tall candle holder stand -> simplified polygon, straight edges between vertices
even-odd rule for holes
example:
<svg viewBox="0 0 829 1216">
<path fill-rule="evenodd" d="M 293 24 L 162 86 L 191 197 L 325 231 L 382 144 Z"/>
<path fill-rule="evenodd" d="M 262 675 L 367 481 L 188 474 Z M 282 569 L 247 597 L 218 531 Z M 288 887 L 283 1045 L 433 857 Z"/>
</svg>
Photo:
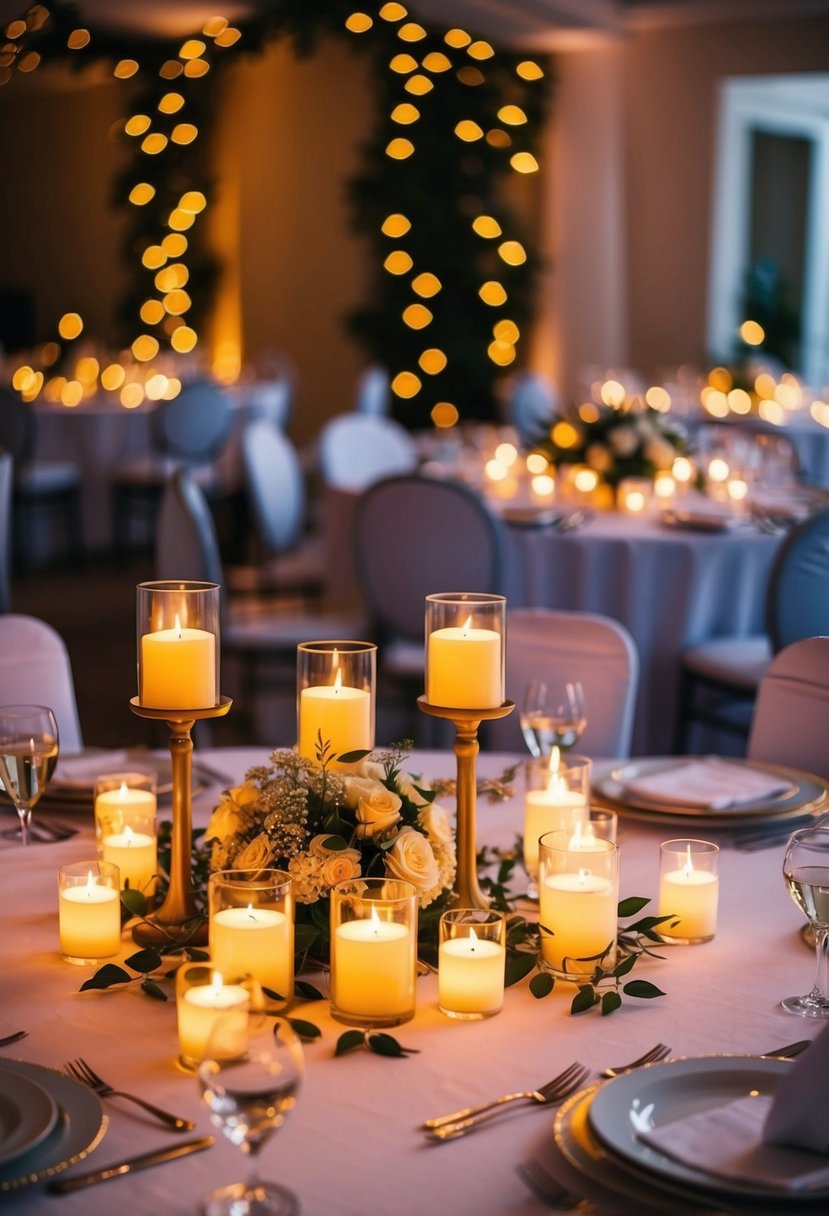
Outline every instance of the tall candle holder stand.
<svg viewBox="0 0 829 1216">
<path fill-rule="evenodd" d="M 457 867 L 454 888 L 456 906 L 467 908 L 489 909 L 491 904 L 480 888 L 477 871 L 476 820 L 477 789 L 476 760 L 479 751 L 478 732 L 481 721 L 501 719 L 512 712 L 515 706 L 513 701 L 507 700 L 496 708 L 480 709 L 467 709 L 433 705 L 422 694 L 417 701 L 419 709 L 428 715 L 453 721 L 456 733 L 453 749 L 456 759 L 457 780 L 456 785 L 457 811 L 456 845 Z"/>
<path fill-rule="evenodd" d="M 207 945 L 207 921 L 198 924 L 198 914 L 192 882 L 192 730 L 196 721 L 222 717 L 228 713 L 233 702 L 230 697 L 221 697 L 217 705 L 199 709 L 178 710 L 158 709 L 141 705 L 138 698 L 130 699 L 130 708 L 138 717 L 166 721 L 169 729 L 172 778 L 172 829 L 169 886 L 162 905 L 133 929 L 133 939 L 144 947 L 161 946 L 172 941 L 184 941 L 192 945 Z"/>
</svg>

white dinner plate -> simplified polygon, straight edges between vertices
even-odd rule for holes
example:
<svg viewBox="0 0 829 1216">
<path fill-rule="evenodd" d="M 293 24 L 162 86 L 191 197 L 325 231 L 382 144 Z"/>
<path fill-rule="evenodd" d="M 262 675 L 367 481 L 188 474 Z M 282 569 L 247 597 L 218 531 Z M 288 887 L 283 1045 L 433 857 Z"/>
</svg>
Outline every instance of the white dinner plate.
<svg viewBox="0 0 829 1216">
<path fill-rule="evenodd" d="M 801 1192 L 714 1175 L 671 1158 L 638 1138 L 637 1131 L 656 1127 L 731 1102 L 752 1093 L 772 1094 L 791 1063 L 785 1060 L 735 1056 L 720 1056 L 668 1061 L 637 1069 L 612 1080 L 598 1090 L 587 1111 L 588 1124 L 598 1140 L 617 1160 L 635 1169 L 642 1176 L 681 1185 L 685 1189 L 758 1200 L 785 1200 L 786 1209 L 822 1204 L 824 1212 L 829 1204 L 829 1187 Z"/>
<path fill-rule="evenodd" d="M 654 823 L 671 823 L 685 827 L 740 827 L 761 820 L 765 822 L 819 814 L 829 810 L 829 782 L 811 773 L 779 765 L 729 758 L 729 763 L 744 765 L 784 780 L 792 792 L 774 797 L 743 803 L 720 810 L 648 801 L 629 792 L 618 776 L 630 779 L 658 771 L 672 764 L 686 764 L 702 757 L 680 756 L 656 756 L 636 760 L 621 766 L 615 761 L 594 764 L 592 787 L 593 793 L 624 815 Z"/>
<path fill-rule="evenodd" d="M 663 525 L 676 529 L 719 533 L 745 526 L 747 518 L 713 511 L 674 508 L 666 508 L 661 511 L 661 521 Z"/>
<path fill-rule="evenodd" d="M 59 760 L 43 798 L 64 801 L 76 800 L 90 802 L 93 796 L 95 783 L 99 777 L 114 773 L 125 772 L 150 773 L 156 775 L 158 795 L 162 796 L 171 791 L 171 763 L 169 759 L 156 756 L 148 752 L 137 752 L 124 749 L 109 750 L 91 749 L 78 755 L 70 756 Z"/>
<path fill-rule="evenodd" d="M 58 1117 L 57 1104 L 42 1086 L 24 1077 L 5 1074 L 0 1069 L 0 1167 L 12 1161 L 44 1140 L 56 1124 Z"/>
<path fill-rule="evenodd" d="M 99 1143 L 106 1132 L 108 1121 L 99 1098 L 85 1085 L 59 1072 L 33 1063 L 5 1059 L 0 1062 L 0 1083 L 5 1091 L 9 1083 L 22 1078 L 42 1086 L 55 1102 L 58 1116 L 54 1127 L 41 1142 L 0 1168 L 0 1192 L 10 1191 L 56 1174 L 86 1157 Z"/>
</svg>

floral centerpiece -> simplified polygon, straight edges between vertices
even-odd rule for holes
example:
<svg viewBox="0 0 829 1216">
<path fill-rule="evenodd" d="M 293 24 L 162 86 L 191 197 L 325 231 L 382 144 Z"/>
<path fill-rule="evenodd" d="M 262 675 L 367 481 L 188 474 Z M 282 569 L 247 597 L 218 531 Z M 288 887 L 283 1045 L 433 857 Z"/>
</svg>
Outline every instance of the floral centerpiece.
<svg viewBox="0 0 829 1216">
<path fill-rule="evenodd" d="M 591 402 L 571 411 L 551 428 L 550 434 L 534 446 L 555 466 L 579 464 L 592 468 L 602 481 L 614 487 L 623 478 L 631 476 L 653 478 L 661 470 L 670 470 L 676 457 L 687 455 L 689 450 L 688 435 L 682 423 L 668 413 L 661 412 L 635 398 L 628 397 L 619 406 L 597 405 Z"/>
<path fill-rule="evenodd" d="M 299 957 L 327 964 L 329 952 L 329 905 L 332 886 L 341 881 L 369 875 L 410 881 L 419 893 L 419 933 L 422 939 L 436 938 L 438 918 L 451 899 L 456 867 L 454 836 L 447 813 L 435 800 L 434 790 L 402 768 L 403 744 L 385 752 L 364 754 L 346 769 L 336 771 L 324 756 L 319 764 L 286 749 L 273 751 L 266 765 L 251 767 L 241 785 L 225 791 L 211 818 L 204 840 L 209 850 L 210 870 L 273 867 L 287 871 L 293 879 L 296 905 L 296 949 Z"/>
</svg>

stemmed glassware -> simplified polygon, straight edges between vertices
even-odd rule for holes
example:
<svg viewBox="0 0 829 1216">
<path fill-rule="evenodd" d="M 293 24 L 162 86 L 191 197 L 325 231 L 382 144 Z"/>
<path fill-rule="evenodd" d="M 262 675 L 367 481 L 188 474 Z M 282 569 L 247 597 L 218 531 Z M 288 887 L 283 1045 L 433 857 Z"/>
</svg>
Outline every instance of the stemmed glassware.
<svg viewBox="0 0 829 1216">
<path fill-rule="evenodd" d="M 43 793 L 56 765 L 59 751 L 58 727 L 52 709 L 36 705 L 11 705 L 0 707 L 0 785 L 15 806 L 20 820 L 20 828 L 4 832 L 3 836 L 19 838 L 24 845 L 28 845 L 31 839 L 29 830 L 33 808 Z"/>
<path fill-rule="evenodd" d="M 267 1017 L 268 1033 L 251 1038 L 248 1050 L 242 1058 L 217 1060 L 208 1055 L 199 1065 L 197 1074 L 202 1098 L 208 1109 L 210 1120 L 235 1145 L 254 1161 L 273 1132 L 282 1126 L 287 1115 L 295 1106 L 304 1071 L 303 1054 L 300 1040 L 286 1019 Z M 300 1211 L 296 1197 L 282 1186 L 261 1180 L 253 1168 L 247 1182 L 230 1184 L 213 1192 L 206 1201 L 205 1216 L 294 1216 Z M 251 1033 L 255 1034 L 263 1020 L 261 1014 L 251 1014 Z M 214 1033 L 222 1035 L 220 1018 Z"/>
<path fill-rule="evenodd" d="M 829 918 L 829 825 L 796 830 L 788 840 L 783 863 L 783 874 L 790 896 L 808 919 L 815 936 L 816 958 L 816 973 L 813 988 L 807 995 L 786 998 L 781 1002 L 784 1008 L 801 1016 L 816 1018 L 829 1018 Z"/>
<path fill-rule="evenodd" d="M 530 753 L 537 758 L 549 758 L 554 746 L 564 751 L 573 747 L 581 737 L 587 725 L 587 713 L 583 689 L 580 681 L 533 681 L 526 688 L 520 714 L 521 729 Z"/>
</svg>

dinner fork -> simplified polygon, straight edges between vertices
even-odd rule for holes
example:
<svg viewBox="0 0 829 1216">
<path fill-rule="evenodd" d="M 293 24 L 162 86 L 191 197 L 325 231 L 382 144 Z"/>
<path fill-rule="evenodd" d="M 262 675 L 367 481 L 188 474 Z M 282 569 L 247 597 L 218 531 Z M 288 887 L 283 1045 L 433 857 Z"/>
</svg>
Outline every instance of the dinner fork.
<svg viewBox="0 0 829 1216">
<path fill-rule="evenodd" d="M 662 1044 L 657 1044 L 641 1056 L 625 1065 L 614 1067 L 608 1067 L 601 1071 L 600 1076 L 604 1078 L 613 1078 L 647 1064 L 663 1061 L 670 1055 L 672 1048 Z"/>
<path fill-rule="evenodd" d="M 578 1063 L 574 1063 L 555 1078 L 533 1091 L 524 1091 L 503 1096 L 485 1103 L 434 1119 L 427 1120 L 422 1125 L 433 1139 L 443 1140 L 456 1138 L 495 1117 L 505 1105 L 519 1099 L 542 1105 L 549 1105 L 563 1100 L 580 1087 L 589 1075 L 589 1070 Z"/>
<path fill-rule="evenodd" d="M 103 1080 L 81 1057 L 64 1065 L 64 1071 L 77 1080 L 85 1084 L 101 1097 L 120 1097 L 133 1102 L 174 1130 L 181 1131 L 191 1131 L 196 1127 L 195 1123 L 177 1116 L 158 1107 L 138 1096 L 124 1091 L 117 1090 Z"/>
<path fill-rule="evenodd" d="M 577 1210 L 583 1202 L 582 1198 L 573 1192 L 567 1190 L 558 1183 L 534 1159 L 528 1159 L 515 1166 L 516 1171 L 532 1193 L 549 1209 L 560 1212 Z"/>
</svg>

